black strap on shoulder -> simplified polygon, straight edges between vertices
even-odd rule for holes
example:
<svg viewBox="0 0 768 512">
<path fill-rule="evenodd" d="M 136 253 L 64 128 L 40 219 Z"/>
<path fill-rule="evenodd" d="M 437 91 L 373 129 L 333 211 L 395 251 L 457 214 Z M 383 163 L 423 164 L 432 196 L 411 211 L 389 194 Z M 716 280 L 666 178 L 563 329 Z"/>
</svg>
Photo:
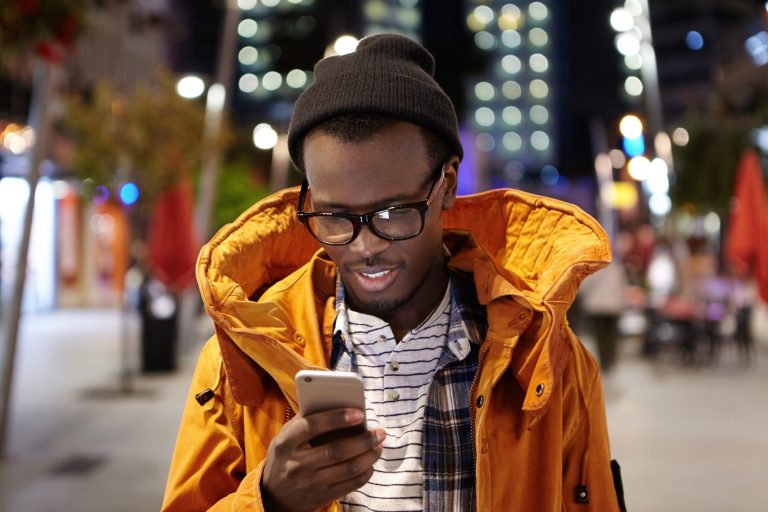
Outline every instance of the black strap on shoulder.
<svg viewBox="0 0 768 512">
<path fill-rule="evenodd" d="M 614 486 L 617 496 L 619 504 L 620 509 L 622 512 L 626 512 L 626 507 L 625 503 L 623 485 L 620 466 L 616 460 L 611 460 L 611 470 L 613 478 Z"/>
</svg>

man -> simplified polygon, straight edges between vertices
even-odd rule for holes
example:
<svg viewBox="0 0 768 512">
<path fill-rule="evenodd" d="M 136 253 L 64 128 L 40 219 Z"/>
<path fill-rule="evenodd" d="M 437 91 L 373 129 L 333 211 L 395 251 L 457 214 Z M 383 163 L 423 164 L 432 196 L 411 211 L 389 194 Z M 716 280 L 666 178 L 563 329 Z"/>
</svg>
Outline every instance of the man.
<svg viewBox="0 0 768 512">
<path fill-rule="evenodd" d="M 363 39 L 354 53 L 325 59 L 316 65 L 315 80 L 296 103 L 289 132 L 289 151 L 306 178 L 301 190 L 284 190 L 253 206 L 234 223 L 222 229 L 201 252 L 197 274 L 206 307 L 217 329 L 200 357 L 182 423 L 166 491 L 164 510 L 411 510 L 504 511 L 617 510 L 598 365 L 571 332 L 564 317 L 581 279 L 611 259 L 606 236 L 595 221 L 571 205 L 511 190 L 499 190 L 457 199 L 457 178 L 462 152 L 453 105 L 433 79 L 434 60 L 424 48 L 401 36 L 383 35 Z M 302 416 L 296 404 L 294 373 L 307 368 L 357 371 L 365 382 L 368 432 L 314 447 L 307 442 L 314 436 L 363 422 L 363 411 L 335 410 Z"/>
</svg>

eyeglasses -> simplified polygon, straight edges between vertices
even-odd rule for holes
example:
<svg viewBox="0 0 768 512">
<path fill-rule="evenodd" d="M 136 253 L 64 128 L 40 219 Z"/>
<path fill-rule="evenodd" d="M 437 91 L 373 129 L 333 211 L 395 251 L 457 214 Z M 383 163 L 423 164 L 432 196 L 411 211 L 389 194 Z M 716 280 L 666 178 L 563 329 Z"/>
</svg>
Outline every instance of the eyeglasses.
<svg viewBox="0 0 768 512">
<path fill-rule="evenodd" d="M 323 244 L 332 245 L 343 245 L 351 243 L 358 235 L 362 225 L 366 225 L 372 233 L 385 240 L 394 241 L 406 240 L 417 236 L 423 231 L 425 214 L 428 210 L 436 192 L 440 188 L 444 175 L 443 162 L 430 173 L 437 175 L 430 188 L 427 197 L 424 201 L 393 206 L 359 215 L 350 213 L 322 212 L 304 212 L 303 208 L 308 189 L 308 183 L 305 178 L 300 192 L 297 216 L 315 238 Z"/>
</svg>

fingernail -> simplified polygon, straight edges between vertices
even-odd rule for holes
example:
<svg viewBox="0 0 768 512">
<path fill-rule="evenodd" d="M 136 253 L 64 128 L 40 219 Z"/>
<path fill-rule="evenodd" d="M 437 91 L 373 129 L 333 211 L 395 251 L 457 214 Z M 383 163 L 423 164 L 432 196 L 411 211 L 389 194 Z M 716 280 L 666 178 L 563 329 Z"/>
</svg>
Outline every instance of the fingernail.
<svg viewBox="0 0 768 512">
<path fill-rule="evenodd" d="M 384 430 L 377 430 L 376 432 L 376 436 L 379 442 L 380 443 L 384 441 L 386 437 L 386 434 Z"/>
<path fill-rule="evenodd" d="M 354 409 L 350 409 L 345 414 L 345 418 L 346 422 L 354 424 L 358 423 L 363 420 L 364 416 L 361 410 Z"/>
</svg>

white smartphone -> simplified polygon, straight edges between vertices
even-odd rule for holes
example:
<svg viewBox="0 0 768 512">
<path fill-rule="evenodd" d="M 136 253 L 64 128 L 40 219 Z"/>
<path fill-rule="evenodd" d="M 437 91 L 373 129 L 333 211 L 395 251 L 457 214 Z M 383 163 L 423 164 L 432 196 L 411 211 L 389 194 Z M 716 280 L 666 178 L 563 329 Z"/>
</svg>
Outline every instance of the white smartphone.
<svg viewBox="0 0 768 512">
<path fill-rule="evenodd" d="M 297 391 L 297 397 L 301 413 L 306 416 L 315 413 L 327 410 L 343 408 L 355 408 L 365 412 L 364 388 L 362 379 L 356 373 L 348 372 L 301 370 L 295 376 Z M 367 429 L 365 420 L 361 424 L 327 433 L 312 439 L 309 444 L 316 446 L 333 440 L 363 432 Z"/>
</svg>

